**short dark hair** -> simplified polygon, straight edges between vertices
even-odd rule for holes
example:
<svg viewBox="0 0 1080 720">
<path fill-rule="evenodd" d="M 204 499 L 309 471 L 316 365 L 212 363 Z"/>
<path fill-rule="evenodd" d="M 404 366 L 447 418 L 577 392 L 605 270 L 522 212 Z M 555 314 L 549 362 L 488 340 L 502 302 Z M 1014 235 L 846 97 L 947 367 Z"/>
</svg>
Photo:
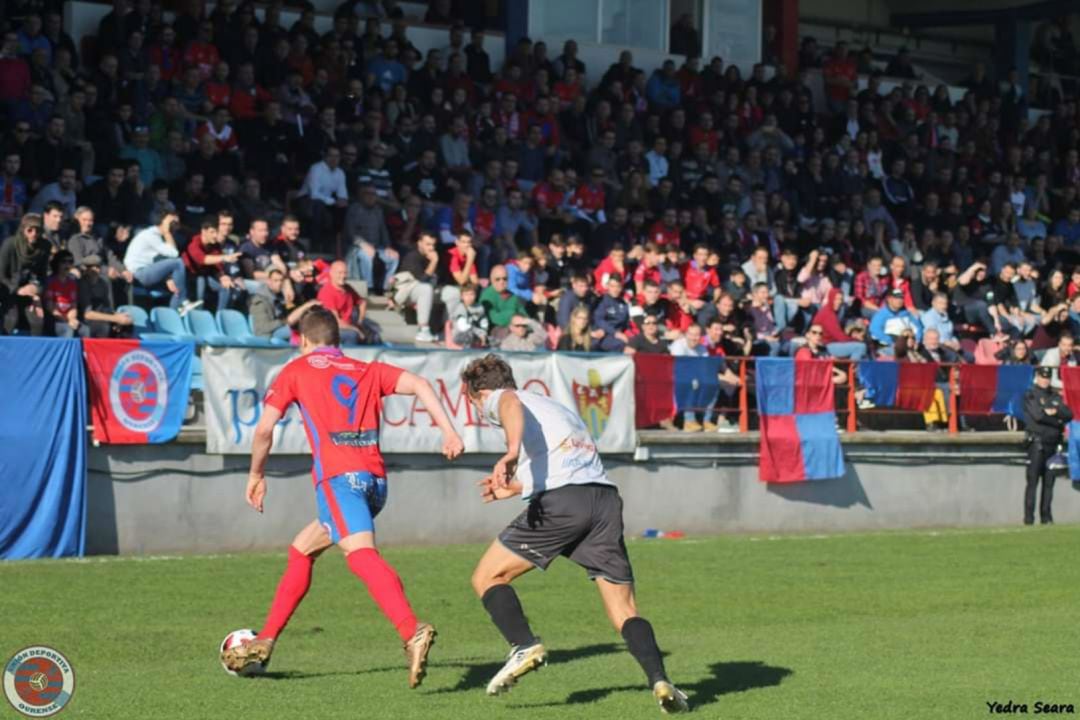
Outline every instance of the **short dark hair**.
<svg viewBox="0 0 1080 720">
<path fill-rule="evenodd" d="M 49 200 L 44 206 L 42 214 L 46 214 L 53 211 L 58 211 L 63 214 L 65 209 L 63 204 L 55 200 Z"/>
<path fill-rule="evenodd" d="M 462 381 L 465 385 L 467 394 L 475 394 L 483 390 L 510 389 L 516 389 L 516 384 L 511 367 L 505 360 L 493 354 L 489 354 L 468 364 L 461 374 Z"/>
<path fill-rule="evenodd" d="M 218 214 L 206 214 L 203 218 L 200 226 L 202 230 L 207 228 L 216 229 L 218 225 Z"/>
<path fill-rule="evenodd" d="M 340 332 L 337 318 L 332 312 L 321 306 L 313 306 L 302 314 L 299 323 L 299 333 L 311 343 L 322 346 L 340 346 Z"/>
</svg>

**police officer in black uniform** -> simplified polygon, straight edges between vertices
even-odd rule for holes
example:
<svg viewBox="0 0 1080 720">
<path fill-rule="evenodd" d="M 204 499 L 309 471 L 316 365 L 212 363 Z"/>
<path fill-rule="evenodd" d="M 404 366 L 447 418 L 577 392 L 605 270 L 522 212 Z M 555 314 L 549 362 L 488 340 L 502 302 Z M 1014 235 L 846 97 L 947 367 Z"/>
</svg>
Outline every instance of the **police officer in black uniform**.
<svg viewBox="0 0 1080 720">
<path fill-rule="evenodd" d="M 1034 386 L 1027 391 L 1024 400 L 1024 416 L 1026 428 L 1026 443 L 1028 459 L 1024 513 L 1024 523 L 1030 525 L 1034 523 L 1035 495 L 1040 479 L 1043 481 L 1040 502 L 1040 519 L 1043 524 L 1052 524 L 1051 507 L 1055 475 L 1047 466 L 1048 460 L 1056 454 L 1066 426 L 1072 419 L 1072 414 L 1059 393 L 1051 387 L 1053 368 L 1040 366 L 1036 371 Z"/>
</svg>

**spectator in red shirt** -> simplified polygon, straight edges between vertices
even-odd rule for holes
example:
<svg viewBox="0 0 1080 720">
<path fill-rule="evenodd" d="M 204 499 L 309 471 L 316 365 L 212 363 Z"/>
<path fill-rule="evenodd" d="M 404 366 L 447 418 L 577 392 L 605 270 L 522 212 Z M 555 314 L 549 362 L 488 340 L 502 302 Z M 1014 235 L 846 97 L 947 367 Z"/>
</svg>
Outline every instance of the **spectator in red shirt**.
<svg viewBox="0 0 1080 720">
<path fill-rule="evenodd" d="M 206 83 L 204 89 L 208 100 L 215 106 L 228 106 L 230 103 L 232 88 L 229 78 L 230 70 L 228 63 L 220 60 L 214 67 L 212 76 Z"/>
<path fill-rule="evenodd" d="M 890 288 L 888 280 L 882 276 L 883 262 L 881 256 L 871 256 L 867 262 L 866 269 L 856 275 L 854 289 L 854 296 L 861 304 L 861 313 L 864 318 L 872 317 L 883 305 L 885 296 Z"/>
<path fill-rule="evenodd" d="M 889 266 L 889 273 L 887 279 L 889 290 L 901 290 L 904 295 L 904 307 L 914 314 L 918 316 L 918 311 L 915 306 L 911 292 L 911 283 L 909 279 L 906 275 L 906 262 L 903 256 L 897 255 L 891 259 Z"/>
<path fill-rule="evenodd" d="M 668 302 L 665 323 L 667 330 L 666 338 L 670 340 L 680 337 L 690 325 L 694 324 L 694 318 L 695 310 L 685 292 L 685 287 L 681 281 L 676 281 L 668 284 L 667 289 Z"/>
<path fill-rule="evenodd" d="M 233 290 L 239 290 L 243 288 L 225 272 L 225 263 L 237 263 L 241 256 L 240 252 L 225 253 L 218 235 L 219 216 L 212 214 L 205 216 L 201 223 L 200 233 L 191 238 L 183 253 L 182 258 L 190 277 L 196 277 L 196 297 L 202 302 L 208 285 L 218 296 L 217 309 L 221 310 L 227 308 L 232 298 Z"/>
<path fill-rule="evenodd" d="M 29 64 L 23 58 L 19 57 L 19 43 L 18 36 L 13 32 L 4 33 L 2 49 L 0 47 L 0 103 L 11 104 L 18 100 L 28 97 L 31 84 L 31 78 Z"/>
<path fill-rule="evenodd" d="M 338 260 L 330 265 L 329 280 L 320 290 L 317 297 L 318 302 L 333 313 L 338 320 L 342 344 L 359 344 L 367 339 L 367 333 L 362 327 L 366 311 L 366 301 L 350 286 L 346 284 L 347 267 L 344 261 Z"/>
<path fill-rule="evenodd" d="M 474 238 L 469 232 L 462 232 L 457 235 L 455 243 L 448 253 L 448 268 L 451 278 L 451 282 L 444 286 L 440 294 L 440 298 L 446 307 L 447 315 L 452 316 L 460 300 L 460 288 L 466 285 L 471 285 L 475 286 L 479 284 L 479 276 L 477 266 L 477 251 L 474 245 Z"/>
<path fill-rule="evenodd" d="M 580 184 L 569 201 L 569 205 L 573 208 L 573 213 L 575 217 L 588 223 L 590 227 L 595 227 L 605 222 L 606 193 L 604 188 L 605 172 L 601 167 L 593 167 L 590 172 L 589 181 Z"/>
<path fill-rule="evenodd" d="M 572 106 L 577 97 L 581 94 L 582 88 L 576 68 L 568 67 L 564 73 L 563 79 L 555 84 L 553 88 L 553 92 L 558 99 L 560 110 L 565 110 Z"/>
<path fill-rule="evenodd" d="M 644 246 L 644 254 L 633 275 L 636 299 L 639 304 L 644 302 L 644 290 L 647 282 L 652 282 L 658 286 L 662 285 L 659 265 L 662 257 L 660 248 L 654 243 L 650 242 Z"/>
<path fill-rule="evenodd" d="M 823 66 L 822 73 L 830 110 L 836 115 L 842 114 L 850 97 L 852 97 L 857 87 L 857 69 L 855 61 L 848 53 L 847 43 L 840 41 L 835 47 L 832 56 Z"/>
<path fill-rule="evenodd" d="M 692 259 L 683 266 L 682 273 L 686 294 L 694 310 L 699 310 L 707 304 L 715 301 L 720 291 L 719 279 L 714 268 L 707 266 L 710 250 L 706 245 L 700 244 L 694 247 Z"/>
<path fill-rule="evenodd" d="M 665 209 L 661 218 L 655 222 L 650 229 L 649 236 L 652 242 L 663 248 L 670 247 L 679 247 L 681 242 L 681 233 L 678 225 L 677 211 L 673 206 Z"/>
<path fill-rule="evenodd" d="M 214 138 L 218 153 L 236 153 L 239 148 L 238 136 L 230 123 L 229 111 L 224 105 L 217 105 L 212 114 L 211 119 L 199 126 L 195 134 L 196 141 L 201 141 L 204 136 L 209 135 Z"/>
<path fill-rule="evenodd" d="M 241 125 L 241 130 L 245 127 L 242 123 L 255 121 L 260 115 L 263 108 L 272 98 L 269 92 L 256 82 L 254 67 L 251 62 L 244 62 L 237 67 L 236 80 L 233 86 L 229 101 L 229 109 L 232 115 Z M 278 149 L 287 153 L 288 148 Z"/>
<path fill-rule="evenodd" d="M 53 256 L 51 263 L 53 274 L 46 283 L 45 296 L 45 308 L 53 324 L 53 334 L 60 338 L 89 337 L 89 328 L 81 323 L 78 316 L 78 287 L 77 280 L 72 274 L 74 259 L 70 252 L 63 250 Z"/>
<path fill-rule="evenodd" d="M 210 78 L 215 67 L 220 60 L 219 52 L 213 41 L 213 23 L 207 20 L 200 23 L 197 36 L 188 46 L 183 55 L 183 64 L 187 67 L 195 67 L 199 73 L 199 80 L 203 82 Z"/>
<path fill-rule="evenodd" d="M 607 291 L 607 280 L 612 275 L 616 275 L 625 284 L 631 277 L 625 264 L 626 256 L 626 250 L 620 243 L 612 246 L 608 255 L 601 261 L 593 272 L 594 288 L 597 294 L 601 295 Z"/>
</svg>

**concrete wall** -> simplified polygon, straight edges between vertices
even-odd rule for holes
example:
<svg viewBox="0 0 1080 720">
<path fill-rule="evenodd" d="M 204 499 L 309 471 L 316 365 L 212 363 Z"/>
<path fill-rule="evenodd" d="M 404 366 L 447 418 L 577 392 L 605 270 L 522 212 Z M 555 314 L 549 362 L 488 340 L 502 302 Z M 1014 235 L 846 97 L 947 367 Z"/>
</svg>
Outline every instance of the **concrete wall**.
<svg viewBox="0 0 1080 720">
<path fill-rule="evenodd" d="M 748 446 L 721 450 L 718 459 L 684 457 L 635 463 L 625 457 L 605 460 L 624 497 L 627 532 L 635 536 L 648 527 L 692 533 L 835 531 L 944 526 L 984 526 L 1018 524 L 1022 516 L 1023 466 L 1008 457 L 980 463 L 969 460 L 987 448 L 952 448 L 929 460 L 911 459 L 911 448 L 881 447 L 853 452 L 847 475 L 842 479 L 780 487 L 758 484 L 754 454 Z M 280 547 L 316 515 L 307 457 L 272 457 L 265 515 L 259 515 L 245 505 L 246 457 L 207 456 L 199 445 L 95 447 L 90 454 L 87 551 L 92 554 L 232 551 Z M 449 468 L 437 458 L 390 456 L 390 501 L 378 521 L 379 540 L 390 545 L 487 541 L 524 507 L 516 500 L 487 505 L 480 504 L 474 483 L 490 468 L 493 457 L 473 456 Z M 1058 522 L 1080 522 L 1080 495 L 1067 480 L 1058 482 L 1054 512 Z"/>
</svg>

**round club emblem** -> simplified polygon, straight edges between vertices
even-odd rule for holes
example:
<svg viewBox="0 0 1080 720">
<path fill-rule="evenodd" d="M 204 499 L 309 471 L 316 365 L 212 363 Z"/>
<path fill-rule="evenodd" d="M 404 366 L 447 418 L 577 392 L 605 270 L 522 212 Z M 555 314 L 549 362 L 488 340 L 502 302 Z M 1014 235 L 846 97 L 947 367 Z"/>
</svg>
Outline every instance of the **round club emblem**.
<svg viewBox="0 0 1080 720">
<path fill-rule="evenodd" d="M 156 430 L 161 423 L 166 410 L 168 393 L 168 380 L 165 370 L 156 356 L 144 350 L 133 350 L 120 357 L 111 378 L 109 388 L 110 403 L 115 417 L 127 430 L 146 433 Z"/>
<path fill-rule="evenodd" d="M 63 709 L 70 700 L 75 688 L 75 676 L 71 665 L 65 656 L 55 649 L 45 646 L 30 646 L 19 651 L 5 664 L 3 680 L 4 695 L 17 712 L 28 717 L 45 717 L 53 715 Z"/>
</svg>

